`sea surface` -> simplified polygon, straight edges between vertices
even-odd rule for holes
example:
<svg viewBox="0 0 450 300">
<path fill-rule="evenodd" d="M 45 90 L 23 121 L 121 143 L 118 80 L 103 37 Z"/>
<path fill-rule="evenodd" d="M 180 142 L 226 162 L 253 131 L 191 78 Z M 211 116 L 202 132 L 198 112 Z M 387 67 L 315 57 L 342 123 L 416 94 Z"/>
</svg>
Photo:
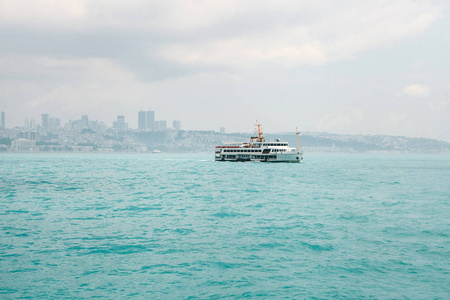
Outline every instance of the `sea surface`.
<svg viewBox="0 0 450 300">
<path fill-rule="evenodd" d="M 0 299 L 64 299 L 87 298 L 122 299 L 330 299 L 450 299 L 450 156 L 426 155 L 306 154 L 302 164 L 214 162 L 212 154 L 162 154 L 0 154 Z"/>
</svg>

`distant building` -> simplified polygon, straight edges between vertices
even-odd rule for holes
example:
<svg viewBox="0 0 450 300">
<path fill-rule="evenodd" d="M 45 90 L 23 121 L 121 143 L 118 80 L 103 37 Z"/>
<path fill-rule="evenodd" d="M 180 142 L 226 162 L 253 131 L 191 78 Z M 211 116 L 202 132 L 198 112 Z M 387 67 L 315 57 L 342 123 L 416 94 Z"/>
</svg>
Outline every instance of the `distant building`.
<svg viewBox="0 0 450 300">
<path fill-rule="evenodd" d="M 138 129 L 142 131 L 150 131 L 155 130 L 154 128 L 155 116 L 155 112 L 151 110 L 147 110 L 149 111 L 139 111 L 138 114 Z"/>
<path fill-rule="evenodd" d="M 225 134 L 225 127 L 221 127 L 220 129 L 220 133 L 223 134 Z"/>
<path fill-rule="evenodd" d="M 5 112 L 3 111 L 1 112 L 0 123 L 0 129 L 6 129 L 6 121 Z"/>
<path fill-rule="evenodd" d="M 20 132 L 19 134 L 19 138 L 35 141 L 40 141 L 40 134 L 37 132 L 32 132 L 26 131 L 28 132 Z"/>
<path fill-rule="evenodd" d="M 154 121 L 153 124 L 153 130 L 155 131 L 159 131 L 160 129 L 160 121 Z"/>
<path fill-rule="evenodd" d="M 18 138 L 20 139 L 13 140 L 11 143 L 11 150 L 14 151 L 31 151 L 35 149 L 36 147 L 36 141 L 32 140 L 25 139 L 23 138 Z"/>
<path fill-rule="evenodd" d="M 73 121 L 69 121 L 70 123 L 70 128 L 76 130 L 81 130 L 82 128 L 82 121 L 80 120 L 75 120 Z"/>
<path fill-rule="evenodd" d="M 49 127 L 49 114 L 45 113 L 41 115 L 41 127 L 44 129 L 48 129 Z"/>
<path fill-rule="evenodd" d="M 150 110 L 148 111 L 147 112 L 147 130 L 154 130 L 155 115 L 155 112 L 151 110 Z"/>
<path fill-rule="evenodd" d="M 145 111 L 139 111 L 138 114 L 138 129 L 142 131 L 148 130 L 147 129 L 147 120 L 146 115 L 147 117 L 147 112 Z"/>
<path fill-rule="evenodd" d="M 49 128 L 52 129 L 59 129 L 60 127 L 60 119 L 58 118 L 51 117 L 49 120 Z"/>
<path fill-rule="evenodd" d="M 89 128 L 89 119 L 88 115 L 82 115 L 81 118 L 81 127 L 82 129 L 87 128 Z"/>
<path fill-rule="evenodd" d="M 175 120 L 173 121 L 173 125 L 172 127 L 176 130 L 181 130 L 181 122 L 177 120 Z"/>
<path fill-rule="evenodd" d="M 128 123 L 125 123 L 125 117 L 121 115 L 120 115 L 118 116 L 117 117 L 117 121 L 114 121 L 113 124 L 113 128 L 119 131 L 124 131 L 128 129 Z"/>
<path fill-rule="evenodd" d="M 93 130 L 96 131 L 99 129 L 99 125 L 98 120 L 94 121 L 89 121 L 89 123 L 88 128 Z"/>
<path fill-rule="evenodd" d="M 159 130 L 163 131 L 167 130 L 167 122 L 163 120 L 161 121 L 159 121 Z"/>
</svg>

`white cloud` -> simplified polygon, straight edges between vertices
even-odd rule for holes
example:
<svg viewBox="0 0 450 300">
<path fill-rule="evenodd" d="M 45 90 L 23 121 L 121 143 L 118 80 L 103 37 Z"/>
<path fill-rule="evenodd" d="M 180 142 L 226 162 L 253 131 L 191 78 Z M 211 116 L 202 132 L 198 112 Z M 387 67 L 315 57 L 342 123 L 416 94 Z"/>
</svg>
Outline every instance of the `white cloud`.
<svg viewBox="0 0 450 300">
<path fill-rule="evenodd" d="M 431 2 L 406 0 L 393 1 L 350 1 L 346 2 L 297 0 L 281 1 L 232 1 L 212 0 L 156 1 L 135 0 L 125 1 L 97 0 L 74 0 L 68 1 L 46 0 L 5 0 L 0 2 L 0 23 L 37 29 L 62 29 L 76 31 L 94 32 L 100 30 L 123 32 L 144 33 L 141 41 L 146 41 L 153 36 L 163 36 L 167 39 L 156 52 L 160 57 L 184 64 L 211 64 L 245 66 L 257 63 L 272 62 L 284 65 L 323 64 L 327 62 L 345 59 L 355 56 L 359 51 L 368 51 L 388 45 L 409 37 L 419 35 L 441 16 L 441 9 Z"/>
<path fill-rule="evenodd" d="M 328 6 L 324 6 L 322 2 L 292 2 L 284 8 L 281 2 L 278 7 L 272 3 L 275 8 L 272 12 L 249 6 L 245 14 L 254 27 L 261 21 L 260 30 L 235 29 L 231 36 L 224 36 L 164 45 L 160 50 L 161 56 L 170 60 L 190 64 L 194 63 L 245 66 L 257 63 L 272 62 L 291 66 L 309 64 L 315 65 L 349 58 L 361 51 L 373 50 L 409 37 L 419 35 L 440 17 L 440 10 L 429 3 L 406 1 L 394 2 L 396 3 L 362 2 L 353 2 L 349 4 L 330 2 Z M 257 14 L 263 14 L 265 19 L 259 19 Z M 302 16 L 307 16 L 307 21 L 303 20 Z"/>
<path fill-rule="evenodd" d="M 237 67 L 244 67 L 251 66 L 257 63 L 271 62 L 276 61 L 280 64 L 288 66 L 295 62 L 298 64 L 322 64 L 327 60 L 319 45 L 306 44 L 299 47 L 286 45 L 283 47 L 278 46 L 273 41 L 270 45 L 262 46 L 263 41 L 259 39 L 250 38 L 241 38 L 224 41 L 209 41 L 199 44 L 179 45 L 171 45 L 164 47 L 160 50 L 160 55 L 166 59 L 179 62 L 185 64 L 219 64 Z"/>
<path fill-rule="evenodd" d="M 421 98 L 428 97 L 430 93 L 430 88 L 427 86 L 418 84 L 414 84 L 406 87 L 402 89 L 401 95 L 404 95 L 413 97 L 417 97 Z"/>
<path fill-rule="evenodd" d="M 327 131 L 336 132 L 342 130 L 349 132 L 354 132 L 356 123 L 362 119 L 364 115 L 361 109 L 355 109 L 351 111 L 340 115 L 332 114 L 327 114 L 319 120 L 316 124 L 317 129 L 323 131 Z"/>
</svg>

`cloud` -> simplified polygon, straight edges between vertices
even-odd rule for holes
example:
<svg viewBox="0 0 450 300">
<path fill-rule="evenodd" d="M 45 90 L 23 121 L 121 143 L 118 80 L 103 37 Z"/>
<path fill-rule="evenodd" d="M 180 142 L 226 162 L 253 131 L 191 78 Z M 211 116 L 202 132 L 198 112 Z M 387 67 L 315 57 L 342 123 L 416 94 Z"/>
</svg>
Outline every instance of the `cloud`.
<svg viewBox="0 0 450 300">
<path fill-rule="evenodd" d="M 158 1 L 132 0 L 128 1 L 84 0 L 61 1 L 51 0 L 5 0 L 0 3 L 0 24 L 6 27 L 11 26 L 32 32 L 49 33 L 44 39 L 51 39 L 52 45 L 47 51 L 68 51 L 67 44 L 75 48 L 71 55 L 91 53 L 98 53 L 98 45 L 106 36 L 110 37 L 102 49 L 102 56 L 112 58 L 118 47 L 128 55 L 135 54 L 139 60 L 164 59 L 174 63 L 191 66 L 219 66 L 246 67 L 264 63 L 278 64 L 283 66 L 318 65 L 350 58 L 362 51 L 370 51 L 422 33 L 441 16 L 441 8 L 431 2 L 403 0 L 393 2 L 343 1 L 345 2 L 296 0 L 282 1 L 208 1 L 204 0 Z M 21 36 L 19 31 L 14 35 L 23 42 L 16 45 L 17 50 L 33 46 L 23 41 L 27 36 Z M 92 36 L 91 40 L 82 39 L 75 46 L 72 41 L 79 40 L 79 34 Z M 29 43 L 45 43 L 49 41 L 32 38 Z M 100 42 L 96 34 L 102 35 Z M 121 39 L 123 43 L 114 43 Z"/>
<path fill-rule="evenodd" d="M 33 1 L 21 0 L 8 0 L 0 2 L 0 24 L 5 24 L 26 27 L 32 29 L 36 26 L 49 28 L 54 25 L 68 24 L 72 24 L 73 27 L 77 20 L 78 21 L 82 20 L 88 13 L 86 5 L 87 1 L 81 0 L 60 1 L 56 0 L 37 0 Z"/>
<path fill-rule="evenodd" d="M 362 120 L 364 115 L 361 109 L 355 109 L 351 111 L 340 115 L 332 114 L 327 114 L 318 121 L 316 125 L 317 129 L 323 131 L 327 131 L 336 132 L 342 130 L 349 132 L 353 132 L 355 126 L 358 121 Z"/>
<path fill-rule="evenodd" d="M 331 1 L 327 7 L 321 2 L 307 2 L 297 1 L 285 6 L 284 2 L 278 6 L 271 2 L 272 6 L 247 7 L 245 15 L 247 21 L 241 21 L 242 15 L 231 15 L 231 20 L 223 19 L 219 26 L 223 31 L 226 26 L 233 28 L 230 22 L 234 21 L 239 29 L 229 30 L 227 35 L 211 37 L 207 33 L 205 39 L 195 39 L 181 43 L 167 43 L 161 47 L 159 53 L 163 58 L 185 64 L 195 64 L 237 66 L 247 66 L 262 63 L 277 63 L 285 66 L 318 65 L 350 58 L 362 51 L 370 51 L 402 40 L 410 37 L 419 35 L 441 16 L 440 10 L 429 3 L 420 2 L 402 1 L 393 3 L 365 2 L 340 3 L 334 5 Z M 260 30 L 256 29 L 259 24 Z"/>
<path fill-rule="evenodd" d="M 424 98 L 429 96 L 430 92 L 430 88 L 427 86 L 418 84 L 414 84 L 406 87 L 402 89 L 401 95 L 404 95 L 414 97 Z"/>
</svg>

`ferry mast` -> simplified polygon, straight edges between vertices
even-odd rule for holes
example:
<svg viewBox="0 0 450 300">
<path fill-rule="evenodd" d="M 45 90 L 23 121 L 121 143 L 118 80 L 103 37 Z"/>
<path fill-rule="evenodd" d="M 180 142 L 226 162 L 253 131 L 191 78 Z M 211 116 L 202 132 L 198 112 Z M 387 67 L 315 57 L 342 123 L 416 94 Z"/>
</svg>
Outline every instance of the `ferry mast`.
<svg viewBox="0 0 450 300">
<path fill-rule="evenodd" d="M 254 126 L 257 126 L 258 134 L 258 140 L 259 142 L 263 142 L 264 141 L 264 137 L 262 136 L 261 125 L 263 124 L 259 124 L 257 120 L 256 123 Z"/>
</svg>

